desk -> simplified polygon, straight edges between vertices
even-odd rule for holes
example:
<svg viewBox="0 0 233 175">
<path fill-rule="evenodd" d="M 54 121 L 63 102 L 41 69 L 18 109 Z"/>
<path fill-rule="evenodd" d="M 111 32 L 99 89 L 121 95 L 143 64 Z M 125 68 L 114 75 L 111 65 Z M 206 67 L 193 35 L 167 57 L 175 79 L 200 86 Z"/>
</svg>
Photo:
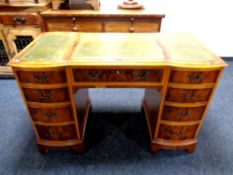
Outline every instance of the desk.
<svg viewBox="0 0 233 175">
<path fill-rule="evenodd" d="M 88 95 L 88 88 L 117 88 L 121 87 L 134 88 L 146 88 L 143 103 L 151 140 L 151 151 L 155 153 L 161 149 L 185 149 L 189 154 L 194 151 L 200 129 L 212 97 L 223 70 L 227 64 L 217 56 L 206 48 L 192 36 L 188 34 L 169 34 L 149 33 L 145 34 L 115 33 L 99 33 L 52 32 L 42 34 L 8 63 L 12 68 L 26 106 L 28 110 L 37 139 L 37 144 L 40 152 L 45 153 L 50 149 L 72 148 L 81 153 L 84 149 L 83 142 L 88 115 L 91 105 Z"/>
</svg>

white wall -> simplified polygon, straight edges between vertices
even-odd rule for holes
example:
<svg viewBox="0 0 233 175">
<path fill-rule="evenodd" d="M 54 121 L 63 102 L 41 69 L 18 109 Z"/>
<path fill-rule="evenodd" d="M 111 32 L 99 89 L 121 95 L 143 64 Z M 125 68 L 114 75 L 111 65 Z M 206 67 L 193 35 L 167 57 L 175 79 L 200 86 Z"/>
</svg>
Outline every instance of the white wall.
<svg viewBox="0 0 233 175">
<path fill-rule="evenodd" d="M 220 56 L 229 56 L 233 57 L 233 0 L 173 0 L 175 1 L 167 0 L 154 0 L 158 1 L 158 5 L 161 10 L 165 12 L 166 16 L 163 20 L 162 25 L 161 32 L 187 32 L 191 33 L 195 36 L 201 41 L 209 48 Z"/>
</svg>

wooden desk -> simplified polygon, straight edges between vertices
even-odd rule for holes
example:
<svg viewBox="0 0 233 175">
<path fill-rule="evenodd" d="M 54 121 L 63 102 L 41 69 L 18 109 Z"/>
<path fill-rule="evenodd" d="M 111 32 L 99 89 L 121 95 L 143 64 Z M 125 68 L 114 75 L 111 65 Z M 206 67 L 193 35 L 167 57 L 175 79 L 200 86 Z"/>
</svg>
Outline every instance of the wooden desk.
<svg viewBox="0 0 233 175">
<path fill-rule="evenodd" d="M 52 148 L 73 148 L 80 153 L 84 149 L 83 142 L 88 114 L 91 104 L 88 94 L 88 88 L 104 88 L 134 87 L 146 88 L 143 103 L 151 139 L 151 151 L 156 152 L 160 149 L 185 149 L 189 153 L 193 152 L 197 141 L 197 137 L 215 89 L 222 73 L 223 69 L 227 64 L 212 52 L 207 49 L 189 34 L 134 34 L 92 33 L 53 32 L 42 34 L 8 63 L 13 69 L 14 74 L 28 110 L 37 139 L 38 148 L 43 154 Z"/>
</svg>

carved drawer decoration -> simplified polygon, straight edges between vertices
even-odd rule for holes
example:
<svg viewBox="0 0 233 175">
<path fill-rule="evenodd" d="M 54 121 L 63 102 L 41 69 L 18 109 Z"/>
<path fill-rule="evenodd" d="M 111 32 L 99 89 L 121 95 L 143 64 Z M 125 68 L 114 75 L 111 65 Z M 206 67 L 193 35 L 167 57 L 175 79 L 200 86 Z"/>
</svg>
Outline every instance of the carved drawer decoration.
<svg viewBox="0 0 233 175">
<path fill-rule="evenodd" d="M 172 72 L 171 70 L 170 81 L 171 82 L 182 83 L 193 84 L 210 83 L 214 83 L 216 80 L 218 76 L 219 71 L 209 71 L 199 72 L 183 71 L 179 71 L 173 70 Z"/>
<path fill-rule="evenodd" d="M 75 139 L 77 138 L 76 134 L 75 127 L 74 125 L 58 126 L 43 126 L 37 125 L 36 127 L 38 131 L 39 135 L 40 138 L 45 140 L 62 141 L 70 140 Z"/>
<path fill-rule="evenodd" d="M 172 88 L 168 88 L 168 92 L 167 95 L 166 100 L 171 102 L 188 103 L 199 102 L 203 102 L 208 101 L 209 98 L 211 93 L 212 89 L 184 89 Z"/>
<path fill-rule="evenodd" d="M 200 120 L 205 109 L 205 107 L 191 107 L 193 108 L 187 107 L 173 107 L 165 106 L 163 110 L 162 120 L 175 121 L 195 121 Z"/>
<path fill-rule="evenodd" d="M 69 97 L 68 90 L 66 88 L 54 89 L 30 89 L 24 88 L 23 90 L 27 101 L 33 102 L 50 103 L 54 103 L 65 102 L 69 101 Z"/>
<path fill-rule="evenodd" d="M 18 75 L 20 82 L 25 83 L 45 84 L 65 83 L 66 81 L 66 76 L 64 71 L 48 71 L 46 72 L 42 71 L 38 72 L 28 71 L 20 71 L 19 70 Z"/>
<path fill-rule="evenodd" d="M 138 82 L 142 81 L 153 82 L 161 82 L 162 80 L 163 75 L 163 71 L 162 69 L 154 70 L 109 70 L 102 70 L 92 69 L 88 70 L 76 69 L 72 72 L 74 72 L 74 80 L 78 82 L 78 81 L 83 82 L 89 82 L 87 81 L 96 82 L 94 81 L 103 82 L 130 82 Z"/>
<path fill-rule="evenodd" d="M 195 133 L 197 129 L 198 125 L 186 126 L 173 126 L 165 125 L 161 124 L 160 127 L 158 138 L 169 140 L 182 140 L 191 139 L 195 137 Z"/>
<path fill-rule="evenodd" d="M 45 108 L 29 108 L 30 113 L 32 117 L 33 121 L 39 122 L 54 123 L 58 123 L 72 121 L 73 119 L 72 115 L 72 111 L 71 111 L 70 107 L 65 107 L 67 108 L 51 108 L 53 109 Z"/>
</svg>

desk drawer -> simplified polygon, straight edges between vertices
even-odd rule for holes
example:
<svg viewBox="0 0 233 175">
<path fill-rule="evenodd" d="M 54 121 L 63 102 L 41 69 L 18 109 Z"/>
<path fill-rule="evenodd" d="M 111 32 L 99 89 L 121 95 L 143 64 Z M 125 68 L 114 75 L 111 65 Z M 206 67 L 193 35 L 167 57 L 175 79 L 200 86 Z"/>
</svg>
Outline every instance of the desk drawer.
<svg viewBox="0 0 233 175">
<path fill-rule="evenodd" d="M 145 70 L 121 70 L 114 69 L 116 70 L 103 70 L 93 69 L 87 70 L 79 69 L 75 69 L 73 70 L 74 76 L 74 80 L 77 82 L 96 82 L 94 81 L 103 82 L 139 82 L 143 81 L 152 82 L 160 82 L 162 81 L 163 73 L 163 69 Z"/>
<path fill-rule="evenodd" d="M 208 101 L 209 98 L 212 90 L 211 88 L 209 89 L 184 89 L 172 88 L 168 88 L 168 92 L 167 94 L 166 101 L 182 103 L 202 102 Z"/>
<path fill-rule="evenodd" d="M 186 126 L 175 126 L 165 125 L 161 124 L 160 127 L 159 131 L 158 138 L 162 139 L 171 140 L 182 140 L 191 139 L 195 137 L 195 133 L 197 129 L 198 125 Z"/>
<path fill-rule="evenodd" d="M 25 83 L 45 84 L 65 83 L 66 81 L 66 75 L 64 70 L 60 71 L 41 71 L 37 72 L 33 71 L 21 71 L 17 72 L 20 82 Z"/>
<path fill-rule="evenodd" d="M 29 14 L 31 15 L 25 14 L 26 15 L 21 14 L 23 15 L 11 14 L 13 15 L 3 15 L 2 18 L 2 24 L 9 25 L 39 25 L 39 19 L 38 15 L 34 14 L 36 15 Z"/>
<path fill-rule="evenodd" d="M 163 110 L 162 120 L 175 121 L 195 121 L 200 120 L 205 109 L 205 107 L 173 107 L 165 106 Z"/>
<path fill-rule="evenodd" d="M 32 102 L 50 103 L 54 103 L 65 102 L 69 101 L 69 97 L 68 90 L 66 88 L 52 89 L 31 89 L 25 88 L 23 89 L 25 96 L 26 100 Z"/>
<path fill-rule="evenodd" d="M 182 71 L 172 70 L 171 73 L 170 78 L 170 82 L 181 83 L 193 84 L 210 83 L 214 83 L 216 80 L 218 76 L 219 71 L 206 71 L 202 72 L 194 71 L 196 72 L 188 71 Z"/>
<path fill-rule="evenodd" d="M 54 109 L 46 108 L 34 108 L 30 107 L 29 110 L 32 117 L 33 121 L 39 122 L 52 123 L 58 123 L 72 121 L 73 119 L 72 115 L 72 111 L 71 111 L 70 107 L 62 108 L 52 108 Z"/>
<path fill-rule="evenodd" d="M 76 133 L 75 127 L 74 125 L 58 126 L 44 126 L 36 125 L 40 139 L 49 140 L 60 141 L 64 141 L 68 140 L 75 139 L 77 138 Z"/>
</svg>

